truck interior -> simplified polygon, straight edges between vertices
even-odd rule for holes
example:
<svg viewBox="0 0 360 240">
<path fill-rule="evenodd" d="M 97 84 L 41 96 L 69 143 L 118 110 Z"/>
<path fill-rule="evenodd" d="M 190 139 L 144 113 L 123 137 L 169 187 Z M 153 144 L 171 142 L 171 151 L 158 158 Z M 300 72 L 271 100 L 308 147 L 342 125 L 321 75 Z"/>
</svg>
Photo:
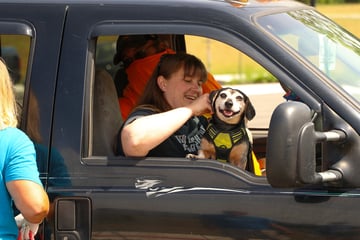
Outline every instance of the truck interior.
<svg viewBox="0 0 360 240">
<path fill-rule="evenodd" d="M 94 104 L 93 121 L 94 130 L 92 155 L 113 155 L 113 143 L 116 136 L 112 133 L 117 132 L 116 126 L 120 126 L 123 121 L 118 110 L 116 110 L 116 104 L 113 104 L 117 99 L 115 92 L 119 95 L 119 89 L 126 87 L 126 83 L 116 82 L 116 76 L 117 72 L 123 70 L 121 64 L 114 64 L 113 59 L 116 52 L 116 43 L 118 36 L 99 36 L 96 42 L 96 53 L 95 64 L 96 74 L 94 88 Z M 267 137 L 268 126 L 273 109 L 281 102 L 285 100 L 281 97 L 285 94 L 276 79 L 271 83 L 276 89 L 269 92 L 265 89 L 255 90 L 253 95 L 249 97 L 255 106 L 257 114 L 256 119 L 260 119 L 254 123 L 249 123 L 251 131 L 253 135 L 253 146 L 254 152 L 263 169 L 265 169 L 265 161 Z M 207 64 L 207 69 L 212 68 L 211 64 L 212 58 L 217 57 L 222 59 L 226 59 L 227 55 L 211 56 L 210 46 L 213 48 L 222 43 L 217 42 L 211 43 L 213 40 L 195 36 L 166 34 L 157 36 L 168 43 L 169 47 L 178 52 L 188 52 L 200 58 L 203 62 Z M 267 71 L 258 64 L 252 60 L 247 58 L 244 54 L 229 46 L 225 46 L 228 50 L 235 58 L 228 61 L 239 61 L 235 75 L 232 70 L 227 74 L 214 74 L 215 79 L 223 86 L 233 86 L 241 89 L 241 85 L 248 83 L 241 80 L 227 80 L 226 77 L 233 75 L 236 77 L 244 78 L 245 74 L 240 72 L 246 67 L 244 62 L 251 62 L 252 66 L 260 69 L 259 72 Z M 266 102 L 271 102 L 270 109 L 265 110 L 263 105 L 264 97 Z M 108 91 L 108 94 L 96 94 L 103 91 Z M 204 54 L 204 50 L 209 52 Z M 106 79 L 100 81 L 96 79 Z M 263 115 L 265 111 L 268 115 Z M 196 45 L 195 48 L 190 45 Z M 269 77 L 272 74 L 267 73 Z M 105 114 L 111 112 L 111 115 Z M 109 118 L 103 116 L 105 116 L 112 116 Z"/>
</svg>

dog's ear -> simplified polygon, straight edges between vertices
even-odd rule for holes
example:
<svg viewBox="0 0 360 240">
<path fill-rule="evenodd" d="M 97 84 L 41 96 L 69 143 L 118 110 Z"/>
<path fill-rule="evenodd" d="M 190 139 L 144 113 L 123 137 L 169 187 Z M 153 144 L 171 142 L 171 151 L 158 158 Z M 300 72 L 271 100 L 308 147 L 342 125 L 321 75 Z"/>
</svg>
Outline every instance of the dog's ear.
<svg viewBox="0 0 360 240">
<path fill-rule="evenodd" d="M 250 100 L 248 96 L 243 92 L 237 89 L 237 91 L 241 93 L 244 97 L 245 105 L 245 118 L 250 121 L 251 120 L 255 117 L 256 114 L 255 109 Z"/>
<path fill-rule="evenodd" d="M 215 99 L 216 99 L 219 92 L 220 92 L 220 88 L 219 90 L 214 90 L 209 93 L 209 97 L 211 104 L 211 105 L 214 110 L 214 105 Z"/>
<path fill-rule="evenodd" d="M 256 113 L 255 109 L 250 100 L 249 97 L 248 98 L 245 94 L 246 98 L 245 103 L 246 105 L 245 116 L 248 120 L 252 120 L 255 117 Z"/>
</svg>

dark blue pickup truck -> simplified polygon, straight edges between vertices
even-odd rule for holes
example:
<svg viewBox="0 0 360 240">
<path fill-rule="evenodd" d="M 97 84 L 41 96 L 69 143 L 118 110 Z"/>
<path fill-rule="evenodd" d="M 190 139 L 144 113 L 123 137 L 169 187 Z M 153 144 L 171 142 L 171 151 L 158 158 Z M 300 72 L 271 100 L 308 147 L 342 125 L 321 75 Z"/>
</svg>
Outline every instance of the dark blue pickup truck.
<svg viewBox="0 0 360 240">
<path fill-rule="evenodd" d="M 240 239 L 358 239 L 360 235 L 360 216 L 356 209 L 360 199 L 360 40 L 310 7 L 295 1 L 229 0 L 67 0 L 63 1 L 41 0 L 0 0 L 0 57 L 10 46 L 20 55 L 19 76 L 15 88 L 21 112 L 20 126 L 34 141 L 41 178 L 51 199 L 52 211 L 42 225 L 38 235 L 44 239 L 69 240 L 82 239 L 217 239 L 221 240 Z M 245 78 L 257 73 L 261 77 L 272 76 L 277 84 L 292 90 L 302 101 L 286 101 L 282 99 L 283 93 L 277 91 L 278 102 L 271 100 L 258 102 L 256 119 L 263 120 L 250 125 L 254 140 L 254 151 L 258 158 L 266 160 L 266 174 L 259 176 L 224 163 L 206 159 L 194 160 L 183 158 L 148 158 L 138 159 L 116 156 L 113 151 L 114 140 L 122 122 L 114 80 L 115 73 L 122 67 L 112 64 L 118 35 L 155 34 L 167 39 L 170 46 L 177 51 L 187 51 L 202 58 L 210 72 L 216 70 L 216 61 L 235 65 L 240 74 L 230 71 L 215 77 L 234 76 L 238 84 Z M 256 93 L 250 97 L 255 100 L 261 94 L 268 96 L 275 94 L 259 83 Z M 246 58 L 260 69 L 248 74 L 242 64 Z M 269 117 L 262 114 L 264 105 L 277 102 Z M 97 78 L 97 72 L 102 72 L 103 78 Z M 222 54 L 208 54 L 216 50 Z"/>
</svg>

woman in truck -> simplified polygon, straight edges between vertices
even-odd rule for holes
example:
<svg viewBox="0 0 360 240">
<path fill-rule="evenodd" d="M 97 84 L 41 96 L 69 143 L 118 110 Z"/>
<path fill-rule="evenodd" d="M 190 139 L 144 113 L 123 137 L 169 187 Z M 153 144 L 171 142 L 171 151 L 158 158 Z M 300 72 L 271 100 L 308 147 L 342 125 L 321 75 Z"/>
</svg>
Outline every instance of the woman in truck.
<svg viewBox="0 0 360 240">
<path fill-rule="evenodd" d="M 122 155 L 138 157 L 150 156 L 165 157 L 185 157 L 188 153 L 196 154 L 199 148 L 201 138 L 205 131 L 207 124 L 207 119 L 201 115 L 211 112 L 211 107 L 208 94 L 203 94 L 202 85 L 207 79 L 207 72 L 205 66 L 199 59 L 192 55 L 183 53 L 175 54 L 164 54 L 157 65 L 147 85 L 137 108 L 131 113 L 121 129 L 119 133 L 117 148 L 117 153 Z"/>
<path fill-rule="evenodd" d="M 144 90 L 146 84 L 159 61 L 162 55 L 167 54 L 173 54 L 176 52 L 170 48 L 166 40 L 157 35 L 127 35 L 118 37 L 117 44 L 117 51 L 113 60 L 114 64 L 120 64 L 121 66 L 114 79 L 117 87 L 119 98 L 119 102 L 123 120 L 125 120 L 136 105 Z M 202 87 L 204 93 L 208 93 L 213 90 L 221 88 L 221 86 L 210 73 L 207 73 L 207 80 Z"/>
</svg>

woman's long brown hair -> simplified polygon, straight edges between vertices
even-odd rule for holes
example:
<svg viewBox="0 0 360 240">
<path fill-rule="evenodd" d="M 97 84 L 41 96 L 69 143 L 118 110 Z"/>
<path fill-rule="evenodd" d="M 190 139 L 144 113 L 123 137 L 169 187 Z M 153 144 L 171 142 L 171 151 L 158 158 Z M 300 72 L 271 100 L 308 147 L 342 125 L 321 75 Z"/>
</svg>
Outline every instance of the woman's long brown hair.
<svg viewBox="0 0 360 240">
<path fill-rule="evenodd" d="M 172 108 L 165 98 L 163 92 L 158 85 L 157 80 L 158 76 L 162 76 L 166 79 L 169 79 L 173 73 L 177 72 L 180 68 L 184 67 L 184 76 L 199 76 L 203 83 L 207 80 L 207 72 L 205 67 L 203 63 L 196 57 L 190 54 L 182 53 L 177 53 L 173 54 L 165 54 L 161 57 L 159 62 L 157 66 L 154 70 L 144 90 L 143 94 L 138 103 L 138 107 L 145 108 L 150 108 L 158 112 L 164 112 L 172 109 Z"/>
</svg>

